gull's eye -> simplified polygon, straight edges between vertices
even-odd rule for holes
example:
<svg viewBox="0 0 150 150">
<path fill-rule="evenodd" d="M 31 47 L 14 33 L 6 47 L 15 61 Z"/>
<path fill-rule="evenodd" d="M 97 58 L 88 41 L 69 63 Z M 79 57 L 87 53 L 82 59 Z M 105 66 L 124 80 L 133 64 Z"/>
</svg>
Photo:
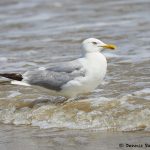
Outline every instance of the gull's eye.
<svg viewBox="0 0 150 150">
<path fill-rule="evenodd" d="M 98 43 L 96 42 L 92 42 L 92 44 L 96 45 Z"/>
</svg>

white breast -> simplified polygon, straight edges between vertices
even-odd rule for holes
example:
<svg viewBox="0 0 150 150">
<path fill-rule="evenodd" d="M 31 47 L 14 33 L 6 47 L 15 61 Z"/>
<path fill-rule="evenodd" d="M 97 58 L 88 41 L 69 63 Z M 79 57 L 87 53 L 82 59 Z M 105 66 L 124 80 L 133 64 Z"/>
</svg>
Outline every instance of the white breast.
<svg viewBox="0 0 150 150">
<path fill-rule="evenodd" d="M 80 62 L 84 67 L 86 71 L 86 73 L 85 77 L 76 78 L 75 80 L 71 81 L 63 88 L 62 92 L 63 92 L 65 96 L 73 97 L 79 94 L 91 92 L 92 91 L 101 83 L 105 76 L 107 68 L 107 62 L 105 56 L 98 52 L 94 52 L 96 53 L 89 53 L 83 58 L 79 59 Z"/>
<path fill-rule="evenodd" d="M 87 71 L 87 76 L 85 80 L 87 80 L 84 82 L 88 82 L 85 84 L 90 86 L 88 87 L 92 90 L 96 88 L 101 82 L 104 78 L 106 73 L 107 67 L 107 62 L 105 56 L 98 52 L 96 53 L 91 53 L 87 54 L 85 58 L 85 62 L 83 62 L 83 64 Z"/>
</svg>

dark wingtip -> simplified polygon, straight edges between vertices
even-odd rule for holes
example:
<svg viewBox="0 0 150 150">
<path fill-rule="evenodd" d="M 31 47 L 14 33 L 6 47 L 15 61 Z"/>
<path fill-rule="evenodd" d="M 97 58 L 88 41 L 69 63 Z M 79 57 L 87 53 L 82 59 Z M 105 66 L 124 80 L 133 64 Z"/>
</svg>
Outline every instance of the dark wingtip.
<svg viewBox="0 0 150 150">
<path fill-rule="evenodd" d="M 11 79 L 19 81 L 22 81 L 23 78 L 21 74 L 15 73 L 2 73 L 4 74 L 0 74 L 0 76 Z"/>
</svg>

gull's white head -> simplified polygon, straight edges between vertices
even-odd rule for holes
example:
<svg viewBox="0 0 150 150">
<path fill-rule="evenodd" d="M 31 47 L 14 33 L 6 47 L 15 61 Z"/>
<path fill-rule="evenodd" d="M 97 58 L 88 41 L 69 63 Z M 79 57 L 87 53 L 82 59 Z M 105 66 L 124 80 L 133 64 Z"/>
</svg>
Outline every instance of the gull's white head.
<svg viewBox="0 0 150 150">
<path fill-rule="evenodd" d="M 112 50 L 116 48 L 116 46 L 111 44 L 106 44 L 99 40 L 95 38 L 87 38 L 89 39 L 84 40 L 82 44 L 83 49 L 87 52 L 99 52 L 103 50 L 104 49 L 112 49 Z"/>
</svg>

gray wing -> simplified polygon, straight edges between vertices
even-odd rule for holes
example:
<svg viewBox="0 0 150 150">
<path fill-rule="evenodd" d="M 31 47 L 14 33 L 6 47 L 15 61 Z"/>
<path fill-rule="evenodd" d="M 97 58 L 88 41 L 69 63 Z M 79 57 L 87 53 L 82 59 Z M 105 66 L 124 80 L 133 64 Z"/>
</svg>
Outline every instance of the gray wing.
<svg viewBox="0 0 150 150">
<path fill-rule="evenodd" d="M 82 69 L 82 65 L 77 61 L 71 61 L 69 62 L 61 63 L 61 65 L 57 65 L 51 66 L 52 67 L 45 69 L 47 70 L 57 72 L 62 72 L 71 73 L 75 71 L 80 70 Z"/>
<path fill-rule="evenodd" d="M 60 91 L 63 85 L 77 77 L 83 76 L 84 78 L 85 74 L 85 71 L 82 66 L 79 62 L 73 61 L 75 62 L 63 63 L 58 66 L 52 66 L 52 67 L 45 70 L 42 70 L 30 71 L 25 74 L 25 79 L 29 84 L 34 85 L 40 86 L 53 90 Z"/>
</svg>

